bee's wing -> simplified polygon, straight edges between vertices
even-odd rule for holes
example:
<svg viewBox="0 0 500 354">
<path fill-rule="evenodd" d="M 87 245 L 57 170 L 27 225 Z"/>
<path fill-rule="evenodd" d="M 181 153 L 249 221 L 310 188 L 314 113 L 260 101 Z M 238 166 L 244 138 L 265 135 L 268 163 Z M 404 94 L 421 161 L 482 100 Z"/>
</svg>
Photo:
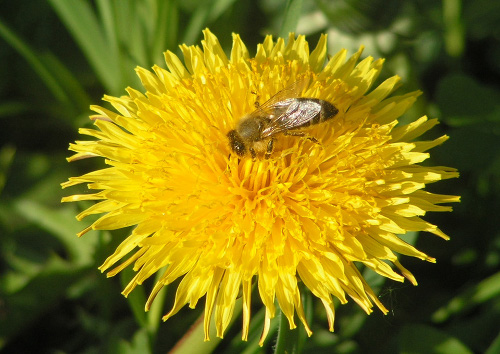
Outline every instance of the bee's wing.
<svg viewBox="0 0 500 354">
<path fill-rule="evenodd" d="M 288 129 L 288 125 L 293 124 L 293 121 L 300 119 L 299 107 L 296 107 L 291 99 L 300 97 L 304 89 L 309 84 L 309 77 L 305 77 L 294 82 L 290 85 L 279 91 L 249 115 L 258 118 L 266 117 L 270 119 L 269 126 L 264 130 L 265 134 L 264 138 L 278 133 Z M 314 116 L 317 113 L 313 113 Z"/>
<path fill-rule="evenodd" d="M 288 130 L 305 126 L 309 122 L 320 114 L 321 106 L 319 103 L 312 101 L 302 101 L 292 98 L 288 98 L 284 100 L 276 102 L 273 106 L 274 112 L 270 122 L 260 135 L 265 138 Z"/>
<path fill-rule="evenodd" d="M 283 101 L 289 98 L 294 98 L 301 97 L 301 94 L 309 82 L 309 77 L 305 77 L 294 82 L 290 85 L 279 91 L 257 109 L 257 111 L 262 111 L 267 112 L 272 109 L 275 104 L 281 101 Z"/>
</svg>

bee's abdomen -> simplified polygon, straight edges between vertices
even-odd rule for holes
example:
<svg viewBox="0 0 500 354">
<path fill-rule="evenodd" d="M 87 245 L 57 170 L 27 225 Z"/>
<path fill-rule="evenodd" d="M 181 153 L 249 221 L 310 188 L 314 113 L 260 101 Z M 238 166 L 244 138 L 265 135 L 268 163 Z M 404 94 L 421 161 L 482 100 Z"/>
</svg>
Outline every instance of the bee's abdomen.
<svg viewBox="0 0 500 354">
<path fill-rule="evenodd" d="M 303 128 L 318 124 L 333 118 L 339 113 L 338 109 L 331 103 L 327 101 L 319 99 L 313 98 L 297 98 L 300 100 L 308 101 L 320 106 L 319 112 L 311 119 L 296 127 L 297 128 Z"/>
<path fill-rule="evenodd" d="M 321 117 L 319 118 L 320 122 L 328 120 L 336 116 L 339 112 L 337 108 L 331 103 L 327 101 L 321 100 L 319 100 L 322 107 L 322 108 L 319 115 Z"/>
</svg>

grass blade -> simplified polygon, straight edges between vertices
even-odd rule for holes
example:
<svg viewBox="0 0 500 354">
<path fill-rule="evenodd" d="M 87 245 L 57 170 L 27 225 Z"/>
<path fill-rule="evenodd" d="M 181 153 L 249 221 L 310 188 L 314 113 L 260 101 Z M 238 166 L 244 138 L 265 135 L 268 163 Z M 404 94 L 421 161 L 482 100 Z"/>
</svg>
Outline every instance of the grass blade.
<svg viewBox="0 0 500 354">
<path fill-rule="evenodd" d="M 63 65 L 54 57 L 38 53 L 12 31 L 0 20 L 0 36 L 18 52 L 28 63 L 31 67 L 38 75 L 42 81 L 56 99 L 71 106 L 70 102 L 77 97 L 78 104 L 79 108 L 87 104 L 88 99 L 84 91 L 77 81 Z"/>
<path fill-rule="evenodd" d="M 301 15 L 302 9 L 302 0 L 287 0 L 282 26 L 280 32 L 280 37 L 287 38 L 290 32 L 295 32 L 297 27 L 298 22 Z"/>
<path fill-rule="evenodd" d="M 89 3 L 85 1 L 77 0 L 49 0 L 49 2 L 77 42 L 100 80 L 110 93 L 120 93 L 123 89 L 123 80 L 118 66 L 119 59 L 111 49 L 108 39 Z"/>
</svg>

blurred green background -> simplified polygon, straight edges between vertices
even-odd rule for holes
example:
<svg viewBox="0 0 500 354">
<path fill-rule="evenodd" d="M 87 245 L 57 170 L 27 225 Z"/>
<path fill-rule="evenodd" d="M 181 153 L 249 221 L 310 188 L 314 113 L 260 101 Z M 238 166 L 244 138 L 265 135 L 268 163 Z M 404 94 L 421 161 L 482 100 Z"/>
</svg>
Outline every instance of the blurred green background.
<svg viewBox="0 0 500 354">
<path fill-rule="evenodd" d="M 132 69 L 138 65 L 149 68 L 155 63 L 165 67 L 161 53 L 169 48 L 179 55 L 178 44 L 199 44 L 202 29 L 209 26 L 228 52 L 231 45 L 231 32 L 239 33 L 252 53 L 265 34 L 282 35 L 291 30 L 305 35 L 313 49 L 321 33 L 328 33 L 330 55 L 345 47 L 352 53 L 362 44 L 366 46 L 364 54 L 387 59 L 381 79 L 400 74 L 405 84 L 398 94 L 421 88 L 425 93 L 406 117 L 410 120 L 425 114 L 440 118 L 441 124 L 426 137 L 448 134 L 451 140 L 431 151 L 431 164 L 459 168 L 461 178 L 430 185 L 430 191 L 463 196 L 453 213 L 429 214 L 425 217 L 452 237 L 449 243 L 428 234 L 406 235 L 423 251 L 439 260 L 436 265 L 401 256 L 403 264 L 413 272 L 420 284 L 416 287 L 384 280 L 364 270 L 366 277 L 390 312 L 387 317 L 376 311 L 368 317 L 354 303 L 337 307 L 335 333 L 329 333 L 322 305 L 311 303 L 313 337 L 300 342 L 304 353 L 500 353 L 500 227 L 497 219 L 500 206 L 500 1 L 488 0 L 399 1 L 395 0 L 294 0 L 182 0 L 115 0 L 25 0 L 0 2 L 0 351 L 8 353 L 128 353 L 167 352 L 203 311 L 202 303 L 195 310 L 185 309 L 164 324 L 158 321 L 171 305 L 174 293 L 169 289 L 151 312 L 143 313 L 144 301 L 152 284 L 152 279 L 126 299 L 119 293 L 132 274 L 129 270 L 119 277 L 108 279 L 96 269 L 129 231 L 92 232 L 79 239 L 74 235 L 91 221 L 77 222 L 74 216 L 88 204 L 60 205 L 61 197 L 78 191 L 61 191 L 59 183 L 102 165 L 102 161 L 85 160 L 70 164 L 66 162 L 68 144 L 78 139 L 77 128 L 90 125 L 88 105 L 99 104 L 103 94 L 122 95 L 127 85 L 142 89 Z M 272 332 L 262 349 L 257 344 L 262 326 L 262 311 L 255 309 L 249 342 L 240 342 L 241 320 L 237 319 L 223 341 L 215 340 L 193 352 L 241 353 L 273 353 L 278 319 L 273 322 Z"/>
</svg>

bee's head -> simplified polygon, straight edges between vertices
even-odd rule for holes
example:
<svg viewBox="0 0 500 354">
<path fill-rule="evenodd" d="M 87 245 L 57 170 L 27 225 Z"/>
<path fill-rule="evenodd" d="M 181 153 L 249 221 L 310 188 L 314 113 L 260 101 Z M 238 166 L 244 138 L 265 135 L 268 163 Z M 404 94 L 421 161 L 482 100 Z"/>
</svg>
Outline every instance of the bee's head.
<svg viewBox="0 0 500 354">
<path fill-rule="evenodd" d="M 246 153 L 246 147 L 243 140 L 236 130 L 232 130 L 227 133 L 227 135 L 228 139 L 231 150 L 241 157 L 245 155 Z"/>
</svg>

